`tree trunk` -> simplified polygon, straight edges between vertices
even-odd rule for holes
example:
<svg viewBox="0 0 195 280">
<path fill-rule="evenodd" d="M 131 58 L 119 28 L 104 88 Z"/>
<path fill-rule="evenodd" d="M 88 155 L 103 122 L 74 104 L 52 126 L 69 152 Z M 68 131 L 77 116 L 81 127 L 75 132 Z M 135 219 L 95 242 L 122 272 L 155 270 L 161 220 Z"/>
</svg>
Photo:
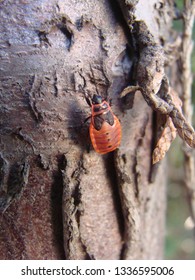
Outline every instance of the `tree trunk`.
<svg viewBox="0 0 195 280">
<path fill-rule="evenodd" d="M 163 258 L 166 199 L 165 187 L 166 183 L 165 162 L 154 168 L 151 164 L 152 146 L 155 132 L 152 111 L 139 93 L 125 105 L 119 98 L 119 94 L 130 82 L 134 55 L 131 46 L 131 36 L 116 1 L 101 0 L 97 1 L 40 1 L 9 1 L 0 2 L 1 16 L 1 66 L 0 105 L 1 115 L 0 170 L 0 259 L 152 259 Z M 103 156 L 96 153 L 90 146 L 88 130 L 89 123 L 84 121 L 90 114 L 90 108 L 86 102 L 85 95 L 91 96 L 97 93 L 112 101 L 112 109 L 120 120 L 122 128 L 122 143 L 117 151 Z M 173 1 L 140 0 L 132 11 L 137 20 L 144 20 L 157 42 L 166 42 L 169 36 Z M 151 171 L 154 179 L 151 183 Z"/>
</svg>

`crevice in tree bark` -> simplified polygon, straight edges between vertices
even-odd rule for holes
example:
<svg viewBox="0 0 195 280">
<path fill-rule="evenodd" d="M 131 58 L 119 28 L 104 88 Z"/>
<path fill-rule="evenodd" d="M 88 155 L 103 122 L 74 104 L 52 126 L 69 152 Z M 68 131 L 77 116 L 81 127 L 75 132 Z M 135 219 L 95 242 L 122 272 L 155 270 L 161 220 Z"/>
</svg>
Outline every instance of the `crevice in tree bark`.
<svg viewBox="0 0 195 280">
<path fill-rule="evenodd" d="M 74 167 L 75 160 L 73 163 L 73 158 L 69 155 L 64 155 L 64 167 L 62 170 L 64 191 L 63 198 L 63 213 L 64 235 L 64 246 L 66 258 L 71 259 L 87 259 L 87 255 L 86 247 L 83 243 L 80 233 L 80 217 L 82 209 L 82 203 L 80 189 L 80 180 L 82 165 L 82 157 Z"/>
<path fill-rule="evenodd" d="M 57 160 L 57 168 L 58 169 L 53 172 L 53 182 L 51 190 L 51 210 L 53 229 L 53 233 L 55 242 L 57 249 L 59 252 L 60 259 L 65 259 L 65 255 L 63 246 L 64 242 L 63 237 L 63 225 L 62 208 L 63 185 L 63 182 L 62 171 L 64 168 L 64 157 L 62 156 L 58 156 L 56 160 Z"/>
<path fill-rule="evenodd" d="M 150 119 L 149 116 L 149 114 L 146 114 L 145 118 L 144 118 L 142 126 L 140 128 L 140 137 L 137 141 L 137 143 L 135 149 L 134 161 L 133 163 L 132 172 L 134 175 L 134 185 L 135 189 L 134 190 L 136 199 L 140 200 L 139 199 L 139 188 L 140 183 L 139 182 L 139 178 L 141 174 L 140 173 L 139 166 L 140 162 L 139 155 L 139 149 L 140 149 L 144 148 L 142 147 L 143 139 L 145 135 L 147 126 Z"/>
<path fill-rule="evenodd" d="M 24 159 L 26 160 L 14 162 L 14 163 L 10 165 L 4 164 L 6 163 L 5 159 L 2 166 L 3 170 L 2 176 L 3 174 L 2 180 L 3 186 L 1 186 L 2 191 L 1 195 L 0 206 L 0 212 L 4 213 L 9 206 L 13 200 L 19 197 L 27 184 L 29 175 L 30 166 L 28 158 Z M 5 172 L 6 170 L 7 174 Z"/>
<path fill-rule="evenodd" d="M 111 183 L 111 185 L 113 197 L 117 219 L 122 240 L 123 240 L 124 235 L 124 231 L 125 227 L 122 207 L 120 197 L 120 193 L 119 189 L 117 172 L 115 164 L 115 152 L 111 153 L 105 159 L 105 166 L 107 174 L 108 177 Z"/>
</svg>

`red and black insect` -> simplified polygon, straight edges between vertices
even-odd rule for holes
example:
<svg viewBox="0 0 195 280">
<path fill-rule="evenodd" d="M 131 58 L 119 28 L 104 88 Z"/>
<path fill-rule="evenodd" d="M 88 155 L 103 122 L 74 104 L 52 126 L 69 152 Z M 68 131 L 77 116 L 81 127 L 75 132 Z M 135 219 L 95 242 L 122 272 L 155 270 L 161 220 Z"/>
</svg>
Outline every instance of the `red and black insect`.
<svg viewBox="0 0 195 280">
<path fill-rule="evenodd" d="M 97 153 L 104 154 L 108 153 L 114 150 L 120 145 L 122 133 L 121 132 L 121 126 L 119 121 L 117 117 L 114 115 L 108 102 L 102 99 L 103 98 L 99 95 L 94 94 L 91 104 L 92 111 L 91 116 L 91 121 L 89 130 L 90 134 L 91 141 L 94 148 Z"/>
</svg>

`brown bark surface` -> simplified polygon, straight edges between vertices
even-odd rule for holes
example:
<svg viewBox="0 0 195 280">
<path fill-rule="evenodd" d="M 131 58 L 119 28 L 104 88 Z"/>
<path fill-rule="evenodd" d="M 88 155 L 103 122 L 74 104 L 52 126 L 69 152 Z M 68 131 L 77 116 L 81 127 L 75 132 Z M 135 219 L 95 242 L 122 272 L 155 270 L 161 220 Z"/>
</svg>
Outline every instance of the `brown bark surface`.
<svg viewBox="0 0 195 280">
<path fill-rule="evenodd" d="M 130 72 L 134 57 L 126 46 L 132 41 L 119 8 L 114 1 L 101 0 L 97 1 L 40 1 L 1 1 L 0 50 L 1 54 L 0 79 L 0 112 L 1 116 L 0 141 L 0 259 L 154 259 L 163 257 L 163 250 L 166 198 L 165 192 L 166 174 L 164 170 L 164 164 L 160 164 L 156 170 L 154 182 L 150 183 L 152 146 L 154 134 L 152 111 L 139 93 L 135 95 L 134 101 L 125 107 L 118 98 L 122 89 L 129 84 Z M 99 155 L 89 147 L 88 123 L 83 122 L 90 114 L 90 108 L 86 102 L 84 92 L 91 96 L 96 92 L 112 100 L 112 109 L 120 120 L 123 132 L 121 147 L 113 153 L 103 156 Z M 157 5 L 157 1 L 139 1 L 134 16 L 145 21 L 158 41 L 166 40 L 169 32 L 171 1 L 163 1 L 163 9 Z"/>
</svg>

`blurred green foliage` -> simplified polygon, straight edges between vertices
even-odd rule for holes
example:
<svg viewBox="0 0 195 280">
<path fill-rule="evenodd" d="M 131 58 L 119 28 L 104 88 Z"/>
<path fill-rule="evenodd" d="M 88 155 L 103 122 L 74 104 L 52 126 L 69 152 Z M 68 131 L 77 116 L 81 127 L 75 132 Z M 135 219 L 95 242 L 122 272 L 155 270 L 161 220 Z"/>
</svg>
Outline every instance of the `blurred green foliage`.
<svg viewBox="0 0 195 280">
<path fill-rule="evenodd" d="M 195 250 L 194 233 L 193 224 L 190 219 L 190 215 L 187 197 L 184 186 L 183 180 L 184 176 L 183 163 L 183 154 L 181 150 L 181 139 L 177 138 L 171 148 L 168 157 L 169 164 L 168 171 L 168 175 L 169 179 L 167 193 L 168 197 L 167 208 L 167 229 L 166 233 L 165 256 L 166 259 L 195 259 Z"/>
<path fill-rule="evenodd" d="M 184 176 L 183 163 L 183 155 L 181 149 L 181 139 L 176 139 L 170 150 L 168 157 L 169 162 L 168 173 L 169 180 L 167 193 L 168 197 L 167 212 L 167 230 L 166 234 L 165 255 L 165 259 L 195 259 L 195 244 L 193 223 L 191 222 L 190 217 L 189 205 L 188 204 L 187 195 L 185 191 L 183 180 Z M 177 20 L 172 24 L 179 34 L 182 32 L 182 20 Z M 193 51 L 192 58 L 192 66 L 193 78 L 195 75 L 195 51 Z M 183 0 L 176 0 L 175 2 L 178 8 L 182 11 L 183 9 Z M 195 29 L 193 32 L 193 40 L 195 40 Z M 193 104 L 195 104 L 195 97 L 193 94 Z M 193 83 L 193 93 L 195 89 L 195 83 Z M 194 118 L 194 124 L 195 122 L 195 116 Z"/>
</svg>

